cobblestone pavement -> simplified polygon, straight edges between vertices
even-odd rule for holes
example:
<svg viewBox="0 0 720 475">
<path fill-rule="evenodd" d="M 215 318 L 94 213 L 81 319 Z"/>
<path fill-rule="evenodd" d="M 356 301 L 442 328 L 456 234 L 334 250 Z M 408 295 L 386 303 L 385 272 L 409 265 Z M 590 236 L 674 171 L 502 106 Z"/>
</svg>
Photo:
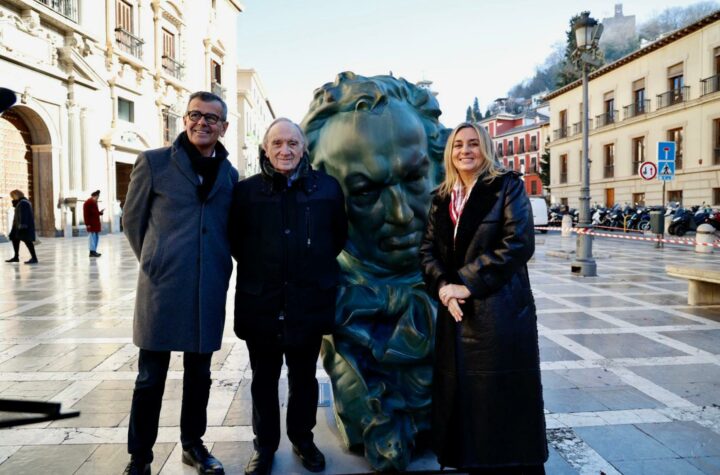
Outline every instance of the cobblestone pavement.
<svg viewBox="0 0 720 475">
<path fill-rule="evenodd" d="M 574 239 L 551 234 L 537 236 L 537 254 L 529 266 L 538 309 L 544 391 L 551 455 L 546 467 L 548 474 L 720 474 L 720 306 L 688 307 L 686 282 L 665 276 L 665 264 L 720 263 L 720 255 L 696 255 L 690 247 L 671 246 L 657 251 L 652 244 L 606 239 L 595 240 L 599 277 L 582 279 L 570 276 L 570 260 L 548 256 L 546 252 L 574 248 Z M 0 398 L 61 401 L 64 410 L 81 410 L 81 417 L 0 430 L 0 473 L 24 474 L 121 473 L 127 459 L 125 443 L 132 387 L 136 372 L 137 350 L 130 341 L 137 265 L 122 235 L 101 237 L 99 260 L 88 259 L 85 239 L 44 239 L 38 250 L 40 265 L 2 264 L 0 272 Z M 222 349 L 213 356 L 213 380 L 206 443 L 224 463 L 228 474 L 241 473 L 251 450 L 249 383 L 250 373 L 245 345 L 233 336 L 229 318 Z M 181 355 L 174 353 L 165 393 L 153 474 L 192 474 L 193 470 L 181 464 L 178 426 L 182 370 Z M 357 473 L 370 471 L 363 459 L 344 450 L 333 426 L 330 407 L 318 410 L 317 442 L 328 457 L 327 473 Z M 274 474 L 305 473 L 283 439 L 274 467 Z M 435 470 L 437 466 L 428 452 L 410 466 L 414 470 Z M 9 258 L 10 244 L 1 244 L 0 249 Z M 328 379 L 318 366 L 321 382 Z"/>
</svg>

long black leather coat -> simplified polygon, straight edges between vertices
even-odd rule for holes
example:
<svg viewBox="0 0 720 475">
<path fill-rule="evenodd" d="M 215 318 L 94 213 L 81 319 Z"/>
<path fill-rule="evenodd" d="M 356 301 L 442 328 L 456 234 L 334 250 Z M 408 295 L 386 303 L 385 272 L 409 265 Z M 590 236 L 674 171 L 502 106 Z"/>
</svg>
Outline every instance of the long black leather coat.
<svg viewBox="0 0 720 475">
<path fill-rule="evenodd" d="M 272 176 L 262 173 L 241 181 L 235 187 L 230 217 L 231 251 L 237 262 L 237 276 L 234 329 L 237 336 L 243 339 L 280 339 L 284 345 L 305 344 L 309 338 L 332 332 L 335 319 L 335 302 L 339 277 L 339 266 L 335 258 L 343 249 L 347 236 L 347 222 L 343 192 L 335 178 L 308 168 L 305 174 L 288 187 L 286 177 L 277 173 Z"/>
<path fill-rule="evenodd" d="M 15 207 L 12 227 L 9 236 L 9 240 L 31 241 L 31 242 L 36 240 L 36 235 L 33 211 L 30 201 L 25 198 L 21 198 L 20 200 L 13 200 L 13 206 Z"/>
<path fill-rule="evenodd" d="M 440 463 L 452 467 L 484 467 L 543 464 L 548 455 L 544 420 L 535 307 L 526 266 L 534 251 L 534 232 L 531 208 L 518 174 L 509 172 L 487 184 L 480 178 L 474 187 L 462 213 L 457 234 L 453 241 L 453 226 L 449 213 L 450 197 L 434 197 L 421 250 L 422 267 L 428 291 L 437 299 L 440 282 L 463 284 L 473 293 L 462 307 L 464 315 L 461 323 L 456 323 L 445 306 L 439 305 L 433 383 L 433 444 Z"/>
</svg>

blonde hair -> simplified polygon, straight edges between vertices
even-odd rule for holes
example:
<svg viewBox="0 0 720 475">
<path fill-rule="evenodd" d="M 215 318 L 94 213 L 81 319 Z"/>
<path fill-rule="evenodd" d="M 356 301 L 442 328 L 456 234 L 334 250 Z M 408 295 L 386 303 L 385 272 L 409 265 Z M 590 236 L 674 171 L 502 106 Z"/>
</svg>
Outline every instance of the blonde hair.
<svg viewBox="0 0 720 475">
<path fill-rule="evenodd" d="M 460 179 L 459 175 L 452 161 L 453 146 L 456 136 L 459 131 L 467 128 L 471 128 L 475 130 L 479 138 L 480 144 L 480 149 L 483 160 L 479 168 L 476 173 L 476 178 L 484 175 L 483 180 L 488 183 L 492 182 L 495 178 L 505 173 L 506 171 L 495 158 L 493 143 L 488 133 L 485 128 L 469 122 L 463 122 L 454 128 L 450 134 L 447 141 L 444 152 L 444 160 L 445 178 L 438 188 L 438 192 L 440 196 L 449 196 L 456 184 Z"/>
</svg>

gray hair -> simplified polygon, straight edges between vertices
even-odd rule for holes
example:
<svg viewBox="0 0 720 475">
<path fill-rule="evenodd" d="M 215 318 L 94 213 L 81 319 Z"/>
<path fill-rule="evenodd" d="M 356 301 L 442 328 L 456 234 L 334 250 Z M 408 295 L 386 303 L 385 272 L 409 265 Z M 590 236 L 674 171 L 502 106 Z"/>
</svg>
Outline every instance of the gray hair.
<svg viewBox="0 0 720 475">
<path fill-rule="evenodd" d="M 269 131 L 279 122 L 285 122 L 291 124 L 298 132 L 302 141 L 304 151 L 307 151 L 307 139 L 301 127 L 297 124 L 291 120 L 285 117 L 279 117 L 272 121 L 266 130 L 262 140 L 262 145 L 263 149 L 267 151 L 267 143 L 269 135 Z"/>
</svg>

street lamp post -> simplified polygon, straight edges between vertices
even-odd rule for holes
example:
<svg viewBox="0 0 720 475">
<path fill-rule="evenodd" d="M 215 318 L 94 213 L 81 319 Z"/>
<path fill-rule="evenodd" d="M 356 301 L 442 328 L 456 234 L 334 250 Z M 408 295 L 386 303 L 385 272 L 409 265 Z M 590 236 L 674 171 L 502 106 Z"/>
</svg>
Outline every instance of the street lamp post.
<svg viewBox="0 0 720 475">
<path fill-rule="evenodd" d="M 580 209 L 576 247 L 576 259 L 571 265 L 572 274 L 583 277 L 597 276 L 597 267 L 592 255 L 592 235 L 585 234 L 592 229 L 590 210 L 590 197 L 589 178 L 590 173 L 589 144 L 588 69 L 590 65 L 597 65 L 598 42 L 602 32 L 603 27 L 586 12 L 578 18 L 573 27 L 576 37 L 577 47 L 575 54 L 582 69 L 583 103 L 582 132 L 582 181 L 580 191 Z"/>
</svg>

